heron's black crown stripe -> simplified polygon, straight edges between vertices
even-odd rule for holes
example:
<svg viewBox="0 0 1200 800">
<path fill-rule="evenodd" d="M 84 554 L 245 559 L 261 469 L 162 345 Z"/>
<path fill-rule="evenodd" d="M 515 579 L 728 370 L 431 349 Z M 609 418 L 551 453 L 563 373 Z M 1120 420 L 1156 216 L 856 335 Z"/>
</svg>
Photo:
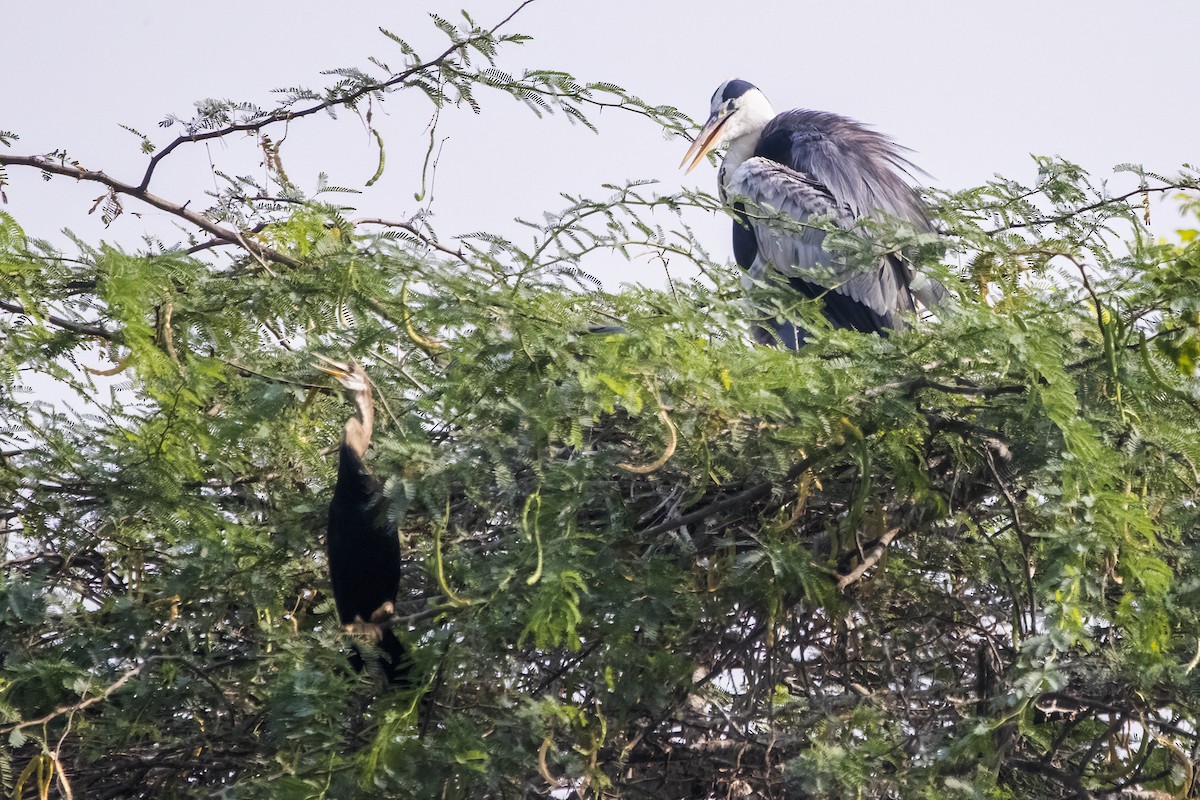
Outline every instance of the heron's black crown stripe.
<svg viewBox="0 0 1200 800">
<path fill-rule="evenodd" d="M 721 98 L 724 100 L 730 100 L 741 96 L 750 90 L 757 88 L 749 82 L 741 79 L 733 79 L 726 83 Z"/>
</svg>

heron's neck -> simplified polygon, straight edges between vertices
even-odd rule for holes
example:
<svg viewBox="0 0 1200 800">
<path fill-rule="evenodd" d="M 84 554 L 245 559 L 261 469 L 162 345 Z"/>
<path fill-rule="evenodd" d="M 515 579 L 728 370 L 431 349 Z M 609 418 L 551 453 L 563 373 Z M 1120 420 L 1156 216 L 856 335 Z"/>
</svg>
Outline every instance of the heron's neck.
<svg viewBox="0 0 1200 800">
<path fill-rule="evenodd" d="M 743 135 L 736 139 L 731 140 L 720 170 L 720 178 L 723 188 L 727 188 L 734 173 L 742 163 L 752 157 L 760 139 L 762 127 L 757 130 Z"/>
<path fill-rule="evenodd" d="M 370 443 L 373 431 L 374 412 L 370 388 L 355 393 L 354 399 L 357 407 L 357 413 L 346 422 L 344 441 L 360 458 L 364 457 Z"/>
<path fill-rule="evenodd" d="M 761 93 L 756 90 L 747 95 L 743 105 L 728 123 L 729 128 L 726 133 L 728 148 L 722 166 L 720 176 L 723 189 L 727 187 L 734 173 L 741 164 L 753 156 L 761 138 L 763 130 L 775 115 L 772 106 Z"/>
</svg>

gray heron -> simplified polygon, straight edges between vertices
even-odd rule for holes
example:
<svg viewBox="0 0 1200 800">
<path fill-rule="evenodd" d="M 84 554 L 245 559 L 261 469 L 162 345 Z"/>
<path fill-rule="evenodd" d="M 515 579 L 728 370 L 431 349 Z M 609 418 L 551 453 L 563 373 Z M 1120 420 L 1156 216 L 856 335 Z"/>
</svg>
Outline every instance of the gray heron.
<svg viewBox="0 0 1200 800">
<path fill-rule="evenodd" d="M 734 212 L 733 245 L 735 260 L 744 271 L 747 288 L 776 276 L 805 298 L 822 298 L 824 314 L 833 327 L 883 334 L 904 327 L 900 313 L 914 310 L 914 293 L 925 306 L 937 306 L 947 294 L 940 284 L 916 274 L 902 258 L 889 254 L 871 268 L 854 267 L 823 247 L 826 231 L 815 223 L 822 218 L 851 231 L 861 219 L 884 214 L 910 224 L 920 233 L 934 230 L 918 197 L 902 176 L 915 168 L 889 138 L 853 120 L 828 112 L 796 109 L 776 114 L 764 94 L 748 81 L 733 78 L 721 84 L 712 97 L 709 118 L 680 163 L 690 172 L 712 149 L 729 145 L 719 173 L 721 199 Z M 780 343 L 795 350 L 804 344 L 807 334 L 801 327 L 781 319 L 763 319 L 754 328 L 755 339 L 764 344 Z"/>
<path fill-rule="evenodd" d="M 370 380 L 364 369 L 356 363 L 344 364 L 317 356 L 329 366 L 316 368 L 335 377 L 344 388 L 356 411 L 347 421 L 339 447 L 338 472 L 329 511 L 326 545 L 330 578 L 336 609 L 345 631 L 361 635 L 375 643 L 379 651 L 382 671 L 389 683 L 406 684 L 409 659 L 405 647 L 390 628 L 401 575 L 401 555 L 397 527 L 388 520 L 386 502 L 379 483 L 367 470 L 364 459 L 372 438 L 374 417 Z M 362 669 L 363 658 L 356 645 L 350 661 L 357 671 Z"/>
</svg>

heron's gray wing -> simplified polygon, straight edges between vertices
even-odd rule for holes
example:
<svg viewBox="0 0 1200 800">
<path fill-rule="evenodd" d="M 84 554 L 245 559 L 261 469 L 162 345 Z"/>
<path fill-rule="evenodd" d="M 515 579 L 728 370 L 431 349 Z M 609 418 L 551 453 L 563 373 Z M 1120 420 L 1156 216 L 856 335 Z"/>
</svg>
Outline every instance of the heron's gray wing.
<svg viewBox="0 0 1200 800">
<path fill-rule="evenodd" d="M 882 214 L 910 223 L 920 234 L 934 231 L 923 203 L 903 177 L 921 171 L 903 155 L 906 151 L 887 137 L 853 120 L 827 112 L 796 109 L 779 114 L 764 129 L 755 154 L 788 166 L 825 187 L 837 203 L 856 218 Z M 928 309 L 943 305 L 949 298 L 949 291 L 934 279 L 915 275 L 909 263 L 897 266 L 904 271 L 905 283 L 912 282 L 911 291 Z"/>
<path fill-rule="evenodd" d="M 927 309 L 936 309 L 940 307 L 954 308 L 954 297 L 942 283 L 927 275 L 918 272 L 913 275 L 910 285 L 910 289 L 914 297 Z"/>
<path fill-rule="evenodd" d="M 903 150 L 887 137 L 853 120 L 832 113 L 796 109 L 779 114 L 764 129 L 755 153 L 792 168 L 826 187 L 837 203 L 848 208 L 855 218 L 880 213 L 912 223 L 920 231 L 933 230 L 925 210 L 914 191 L 902 176 L 919 170 L 904 157 Z"/>
<path fill-rule="evenodd" d="M 830 220 L 841 227 L 853 227 L 855 217 L 830 194 L 823 185 L 792 169 L 765 158 L 755 157 L 743 162 L 734 173 L 728 185 L 729 200 L 743 204 L 742 218 L 754 234 L 757 251 L 749 276 L 760 280 L 772 270 L 786 276 L 793 287 L 810 297 L 824 296 L 826 314 L 836 327 L 850 327 L 867 332 L 894 329 L 900 324 L 893 312 L 913 307 L 908 290 L 908 273 L 898 261 L 889 257 L 873 267 L 856 268 L 823 247 L 825 237 L 824 222 Z"/>
</svg>

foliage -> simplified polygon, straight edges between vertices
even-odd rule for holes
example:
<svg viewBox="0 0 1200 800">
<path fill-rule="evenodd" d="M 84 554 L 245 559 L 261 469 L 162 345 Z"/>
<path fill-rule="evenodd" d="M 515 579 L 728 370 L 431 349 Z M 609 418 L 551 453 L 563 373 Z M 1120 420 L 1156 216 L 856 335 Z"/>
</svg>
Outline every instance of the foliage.
<svg viewBox="0 0 1200 800">
<path fill-rule="evenodd" d="M 799 354 L 751 345 L 734 274 L 701 247 L 686 223 L 718 207 L 706 194 L 662 195 L 644 184 L 613 185 L 535 223 L 531 247 L 479 232 L 446 244 L 422 218 L 380 226 L 348 222 L 347 207 L 305 196 L 286 176 L 275 152 L 273 187 L 234 178 L 203 218 L 213 240 L 137 251 L 76 241 L 71 255 L 26 234 L 13 216 L 0 212 L 0 534 L 4 561 L 0 581 L 0 775 L 6 791 L 96 797 L 528 797 L 568 788 L 593 797 L 934 797 L 1185 796 L 1197 793 L 1200 422 L 1200 239 L 1153 242 L 1142 218 L 1143 196 L 1198 186 L 1194 171 L 1170 179 L 1138 170 L 1139 193 L 1109 197 L 1075 164 L 1045 158 L 1033 187 L 1006 180 L 932 199 L 955 271 L 938 263 L 939 248 L 892 230 L 873 246 L 916 245 L 959 296 L 955 308 L 886 339 L 824 329 Z M 365 362 L 376 385 L 381 417 L 371 457 L 400 528 L 406 562 L 398 630 L 416 654 L 416 685 L 389 691 L 348 669 L 324 573 L 321 537 L 337 439 L 349 409 L 312 368 L 311 351 Z M 477 96 L 497 88 L 540 112 L 557 109 L 590 126 L 589 112 L 611 103 L 676 132 L 687 122 L 674 108 L 646 104 L 617 87 L 543 70 L 504 71 L 500 57 L 523 37 L 434 18 L 451 42 L 443 55 L 425 61 L 393 33 L 404 67 L 339 71 L 327 90 L 289 89 L 278 110 L 207 100 L 166 147 L 130 128 L 151 160 L 142 184 L 108 184 L 116 194 L 140 200 L 160 158 L 193 139 L 252 129 L 269 156 L 272 123 L 415 90 L 439 106 L 481 107 Z M 666 289 L 599 290 L 584 270 L 589 255 L 651 252 L 698 275 Z M 69 169 L 67 159 L 6 158 L 0 166 Z M 71 401 L 31 400 L 31 387 L 53 381 Z"/>
</svg>

